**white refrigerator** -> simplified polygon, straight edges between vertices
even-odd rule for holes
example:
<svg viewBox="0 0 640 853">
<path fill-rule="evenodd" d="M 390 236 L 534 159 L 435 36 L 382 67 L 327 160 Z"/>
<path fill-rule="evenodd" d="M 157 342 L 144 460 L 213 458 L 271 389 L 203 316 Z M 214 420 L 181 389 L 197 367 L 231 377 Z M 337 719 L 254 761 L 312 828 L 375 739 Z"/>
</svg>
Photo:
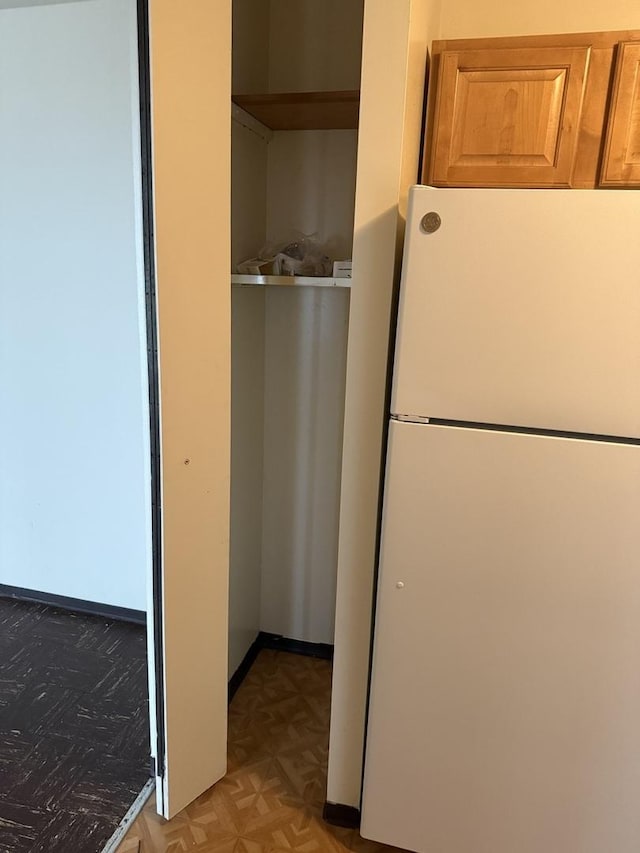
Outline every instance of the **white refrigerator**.
<svg viewBox="0 0 640 853">
<path fill-rule="evenodd" d="M 639 853 L 640 837 L 640 192 L 624 191 L 443 189 L 416 186 L 411 193 L 403 267 L 387 462 L 362 813 L 363 836 L 420 853 Z"/>
</svg>

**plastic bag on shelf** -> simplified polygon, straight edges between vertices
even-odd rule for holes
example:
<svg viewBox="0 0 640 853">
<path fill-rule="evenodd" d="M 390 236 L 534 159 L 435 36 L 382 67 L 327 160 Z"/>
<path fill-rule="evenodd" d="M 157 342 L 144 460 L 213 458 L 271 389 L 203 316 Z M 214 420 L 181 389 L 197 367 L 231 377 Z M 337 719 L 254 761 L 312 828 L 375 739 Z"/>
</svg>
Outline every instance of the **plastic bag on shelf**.
<svg viewBox="0 0 640 853">
<path fill-rule="evenodd" d="M 317 241 L 315 234 L 308 235 L 299 234 L 289 241 L 265 245 L 260 253 L 260 257 L 273 258 L 274 274 L 286 276 L 308 276 L 312 277 L 329 276 L 332 272 L 332 262 L 326 253 L 323 246 Z"/>
</svg>

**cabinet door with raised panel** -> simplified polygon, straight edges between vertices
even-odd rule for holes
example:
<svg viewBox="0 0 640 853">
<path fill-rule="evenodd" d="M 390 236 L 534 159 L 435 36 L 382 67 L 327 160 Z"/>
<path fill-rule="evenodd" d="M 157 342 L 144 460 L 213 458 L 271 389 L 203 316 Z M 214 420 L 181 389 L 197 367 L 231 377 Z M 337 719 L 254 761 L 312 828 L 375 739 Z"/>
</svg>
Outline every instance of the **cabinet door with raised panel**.
<svg viewBox="0 0 640 853">
<path fill-rule="evenodd" d="M 438 186 L 512 186 L 569 187 L 575 159 L 583 97 L 590 52 L 589 46 L 570 47 L 498 48 L 444 51 L 440 57 L 429 183 Z"/>
<path fill-rule="evenodd" d="M 600 182 L 601 186 L 622 187 L 620 186 L 640 187 L 640 41 L 623 43 L 619 47 L 607 135 Z"/>
</svg>

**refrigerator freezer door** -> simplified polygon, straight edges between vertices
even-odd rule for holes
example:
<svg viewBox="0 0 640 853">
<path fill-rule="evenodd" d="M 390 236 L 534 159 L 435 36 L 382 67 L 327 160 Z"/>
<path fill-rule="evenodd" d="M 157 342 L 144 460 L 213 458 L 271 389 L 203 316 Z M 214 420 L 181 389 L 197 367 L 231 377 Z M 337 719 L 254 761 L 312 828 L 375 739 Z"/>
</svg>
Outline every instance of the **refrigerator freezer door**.
<svg viewBox="0 0 640 853">
<path fill-rule="evenodd" d="M 447 189 L 417 187 L 412 190 L 402 281 L 392 411 L 397 414 L 618 436 L 640 436 L 640 193 L 623 191 Z M 440 214 L 441 226 L 428 234 L 420 221 L 431 211 Z"/>
<path fill-rule="evenodd" d="M 364 836 L 424 853 L 635 853 L 640 849 L 640 452 L 639 446 L 448 427 L 391 424 L 363 807 Z"/>
</svg>

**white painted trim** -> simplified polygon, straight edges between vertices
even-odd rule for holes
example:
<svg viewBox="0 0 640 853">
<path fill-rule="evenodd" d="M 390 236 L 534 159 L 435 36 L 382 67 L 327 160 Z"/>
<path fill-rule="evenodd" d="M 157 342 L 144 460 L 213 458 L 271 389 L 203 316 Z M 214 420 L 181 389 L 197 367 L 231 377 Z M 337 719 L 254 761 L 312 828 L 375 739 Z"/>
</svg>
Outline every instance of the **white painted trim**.
<svg viewBox="0 0 640 853">
<path fill-rule="evenodd" d="M 149 779 L 111 837 L 103 848 L 102 853 L 114 853 L 120 845 L 129 829 L 142 810 L 155 788 L 155 780 Z"/>
<path fill-rule="evenodd" d="M 336 605 L 336 619 L 327 792 L 327 801 L 360 808 L 369 671 L 374 573 L 376 558 L 381 461 L 387 411 L 385 406 L 389 339 L 394 289 L 397 285 L 408 187 L 417 180 L 427 46 L 432 27 L 429 22 L 437 0 L 365 0 L 363 49 L 353 253 L 353 276 L 357 283 L 351 294 L 347 363 Z"/>
</svg>

